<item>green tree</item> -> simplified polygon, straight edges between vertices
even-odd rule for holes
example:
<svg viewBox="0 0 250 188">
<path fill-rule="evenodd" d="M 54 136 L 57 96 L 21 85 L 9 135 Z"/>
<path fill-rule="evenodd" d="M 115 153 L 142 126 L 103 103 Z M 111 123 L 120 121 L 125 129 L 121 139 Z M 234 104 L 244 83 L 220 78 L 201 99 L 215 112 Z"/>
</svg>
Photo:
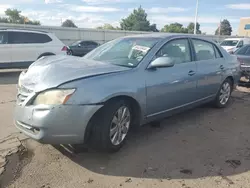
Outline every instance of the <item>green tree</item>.
<svg viewBox="0 0 250 188">
<path fill-rule="evenodd" d="M 151 26 L 150 24 L 150 31 L 156 32 L 160 32 L 159 31 L 156 26 L 156 24 L 152 24 Z"/>
<path fill-rule="evenodd" d="M 147 19 L 147 14 L 144 9 L 140 6 L 138 9 L 134 9 L 132 13 L 126 18 L 121 20 L 120 26 L 122 30 L 137 31 L 156 31 L 156 24 L 150 25 L 150 23 Z"/>
<path fill-rule="evenodd" d="M 215 34 L 216 35 L 226 35 L 230 36 L 232 32 L 232 28 L 230 22 L 226 19 L 224 19 L 220 24 L 220 26 L 216 29 Z"/>
<path fill-rule="evenodd" d="M 7 18 L 1 17 L 0 18 L 0 23 L 9 23 L 9 20 Z"/>
<path fill-rule="evenodd" d="M 61 26 L 64 27 L 70 27 L 77 28 L 77 27 L 73 21 L 69 19 L 66 19 L 62 24 Z"/>
<path fill-rule="evenodd" d="M 169 25 L 165 25 L 161 30 L 161 32 L 176 33 L 188 33 L 188 29 L 184 27 L 183 26 L 182 24 L 175 22 L 177 23 L 172 23 Z"/>
<path fill-rule="evenodd" d="M 195 26 L 193 22 L 190 22 L 188 26 L 187 27 L 188 33 L 193 34 L 194 32 L 194 26 Z M 200 29 L 200 24 L 198 23 L 196 23 L 196 32 L 197 34 L 201 34 L 202 33 Z"/>
<path fill-rule="evenodd" d="M 20 11 L 16 9 L 7 9 L 5 12 L 6 17 L 1 17 L 0 19 L 0 23 L 8 23 L 23 24 L 40 25 L 41 25 L 39 21 L 32 21 L 28 19 L 28 18 L 21 15 L 21 11 Z"/>
<path fill-rule="evenodd" d="M 108 23 L 105 24 L 102 26 L 97 27 L 97 29 L 111 30 L 120 30 L 120 28 L 116 27 L 114 27 L 110 24 L 106 24 Z"/>
</svg>

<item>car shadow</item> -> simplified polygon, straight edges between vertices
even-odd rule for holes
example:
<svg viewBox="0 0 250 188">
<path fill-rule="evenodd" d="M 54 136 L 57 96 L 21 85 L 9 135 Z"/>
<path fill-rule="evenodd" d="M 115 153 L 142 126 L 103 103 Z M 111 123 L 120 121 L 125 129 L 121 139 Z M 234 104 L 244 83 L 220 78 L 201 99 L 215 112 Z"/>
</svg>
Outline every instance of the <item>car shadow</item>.
<svg viewBox="0 0 250 188">
<path fill-rule="evenodd" d="M 208 105 L 203 106 L 168 118 L 161 122 L 161 127 L 144 126 L 137 132 L 132 132 L 123 148 L 118 153 L 101 153 L 68 145 L 66 146 L 55 146 L 59 151 L 81 166 L 91 171 L 99 174 L 115 176 L 124 176 L 140 178 L 174 179 L 187 178 L 199 178 L 211 176 L 220 176 L 227 181 L 231 181 L 227 176 L 242 173 L 250 170 L 250 147 L 249 143 L 250 135 L 250 118 L 246 117 L 249 111 L 250 98 L 247 94 L 249 101 L 245 98 L 241 98 L 233 97 L 229 108 L 221 109 L 215 109 Z M 240 111 L 240 108 L 245 110 Z"/>
<path fill-rule="evenodd" d="M 21 72 L 21 70 L 19 70 L 5 71 L 1 70 L 0 73 L 0 85 L 1 85 L 17 84 L 18 82 L 18 78 Z"/>
</svg>

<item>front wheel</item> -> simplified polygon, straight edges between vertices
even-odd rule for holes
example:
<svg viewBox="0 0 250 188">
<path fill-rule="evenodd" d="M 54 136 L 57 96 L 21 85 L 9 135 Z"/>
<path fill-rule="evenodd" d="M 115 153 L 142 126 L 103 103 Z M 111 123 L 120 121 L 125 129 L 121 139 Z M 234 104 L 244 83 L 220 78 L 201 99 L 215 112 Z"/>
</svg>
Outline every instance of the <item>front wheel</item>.
<svg viewBox="0 0 250 188">
<path fill-rule="evenodd" d="M 120 100 L 122 101 L 113 101 L 109 103 L 106 104 L 96 115 L 92 124 L 92 130 L 91 139 L 90 137 L 92 147 L 99 150 L 111 152 L 115 152 L 119 150 L 123 145 L 126 139 L 132 123 L 132 111 L 130 105 L 125 101 Z"/>
<path fill-rule="evenodd" d="M 216 107 L 221 108 L 223 108 L 227 106 L 229 102 L 233 88 L 233 84 L 231 80 L 230 79 L 226 79 L 222 84 L 214 102 Z"/>
</svg>

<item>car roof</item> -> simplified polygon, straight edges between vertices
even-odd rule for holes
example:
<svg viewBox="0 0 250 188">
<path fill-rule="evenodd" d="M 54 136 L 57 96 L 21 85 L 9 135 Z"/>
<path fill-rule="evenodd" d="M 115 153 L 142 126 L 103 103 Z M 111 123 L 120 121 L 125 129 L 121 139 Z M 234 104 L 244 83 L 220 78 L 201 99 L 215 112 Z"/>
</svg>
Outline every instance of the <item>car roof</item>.
<svg viewBox="0 0 250 188">
<path fill-rule="evenodd" d="M 47 33 L 49 32 L 39 30 L 25 29 L 26 28 L 19 29 L 5 28 L 1 28 L 0 31 L 6 31 L 21 32 L 25 32 L 40 33 Z"/>
<path fill-rule="evenodd" d="M 165 39 L 175 37 L 187 37 L 200 39 L 208 41 L 215 43 L 214 41 L 205 37 L 203 37 L 203 35 L 186 34 L 181 34 L 165 33 L 150 33 L 148 34 L 144 34 L 130 35 L 122 37 L 123 38 L 152 38 Z"/>
</svg>

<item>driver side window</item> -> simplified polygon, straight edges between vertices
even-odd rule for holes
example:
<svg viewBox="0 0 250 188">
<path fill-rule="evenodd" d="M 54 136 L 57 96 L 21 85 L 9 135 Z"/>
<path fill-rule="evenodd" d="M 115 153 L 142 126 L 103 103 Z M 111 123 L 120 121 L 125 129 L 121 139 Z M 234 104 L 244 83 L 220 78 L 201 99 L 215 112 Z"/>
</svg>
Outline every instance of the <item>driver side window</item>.
<svg viewBox="0 0 250 188">
<path fill-rule="evenodd" d="M 188 39 L 177 39 L 166 43 L 157 53 L 156 56 L 156 58 L 161 57 L 169 57 L 175 60 L 175 63 L 180 63 L 191 62 L 191 58 L 189 44 Z"/>
</svg>

